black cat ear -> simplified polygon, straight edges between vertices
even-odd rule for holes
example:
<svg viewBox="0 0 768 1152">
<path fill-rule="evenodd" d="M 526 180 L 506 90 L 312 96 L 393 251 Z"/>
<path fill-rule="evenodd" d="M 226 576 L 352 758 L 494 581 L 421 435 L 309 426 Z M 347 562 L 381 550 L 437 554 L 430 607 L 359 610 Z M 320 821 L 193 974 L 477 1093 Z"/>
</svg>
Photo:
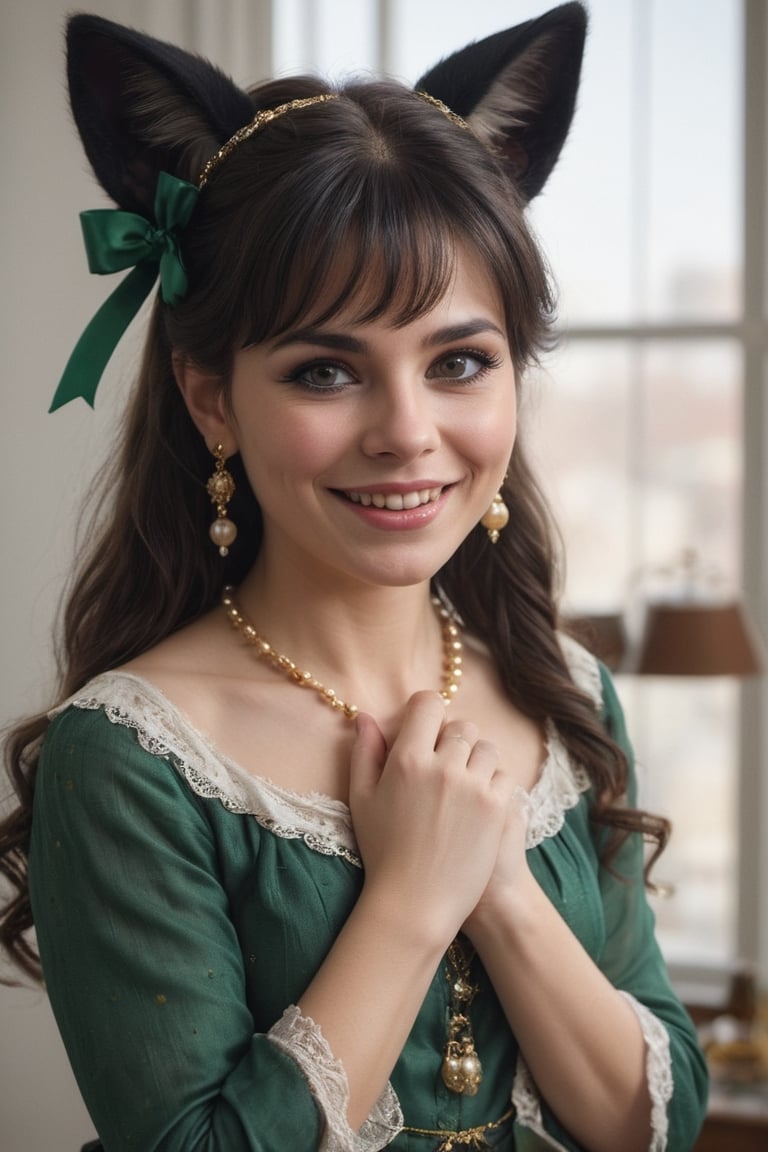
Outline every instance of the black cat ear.
<svg viewBox="0 0 768 1152">
<path fill-rule="evenodd" d="M 587 15 L 581 3 L 567 3 L 539 17 L 471 44 L 435 65 L 415 86 L 437 98 L 470 124 L 474 132 L 505 159 L 508 169 L 526 202 L 541 191 L 562 149 L 574 112 L 586 32 Z"/>
<path fill-rule="evenodd" d="M 67 62 L 71 109 L 88 158 L 101 185 L 118 206 L 152 218 L 158 175 L 161 170 L 194 184 L 204 164 L 233 133 L 253 117 L 255 109 L 250 97 L 212 64 L 177 47 L 94 15 L 75 15 L 67 24 Z"/>
</svg>

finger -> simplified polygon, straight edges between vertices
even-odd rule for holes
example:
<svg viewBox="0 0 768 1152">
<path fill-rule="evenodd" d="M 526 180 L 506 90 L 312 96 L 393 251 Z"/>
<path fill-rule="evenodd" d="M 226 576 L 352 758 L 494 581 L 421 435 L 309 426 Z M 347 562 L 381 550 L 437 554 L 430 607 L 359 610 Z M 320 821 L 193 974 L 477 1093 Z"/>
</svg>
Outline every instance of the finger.
<svg viewBox="0 0 768 1152">
<path fill-rule="evenodd" d="M 370 790 L 378 782 L 387 754 L 386 741 L 374 718 L 367 713 L 358 713 L 355 719 L 356 736 L 352 747 L 350 762 L 351 770 L 350 793 Z"/>
<path fill-rule="evenodd" d="M 452 751 L 460 752 L 463 748 L 465 756 L 469 756 L 479 737 L 479 729 L 474 723 L 467 721 L 449 721 L 444 724 L 438 739 L 437 748 L 442 751 Z"/>
<path fill-rule="evenodd" d="M 392 746 L 391 753 L 398 753 L 403 749 L 420 750 L 424 752 L 433 752 L 445 721 L 446 703 L 439 693 L 434 691 L 421 691 L 414 694 L 407 702 L 399 732 Z"/>
<path fill-rule="evenodd" d="M 484 771 L 491 779 L 503 778 L 504 774 L 501 771 L 501 760 L 499 751 L 496 745 L 490 741 L 479 738 L 473 745 L 467 764 L 468 768 L 477 771 Z"/>
</svg>

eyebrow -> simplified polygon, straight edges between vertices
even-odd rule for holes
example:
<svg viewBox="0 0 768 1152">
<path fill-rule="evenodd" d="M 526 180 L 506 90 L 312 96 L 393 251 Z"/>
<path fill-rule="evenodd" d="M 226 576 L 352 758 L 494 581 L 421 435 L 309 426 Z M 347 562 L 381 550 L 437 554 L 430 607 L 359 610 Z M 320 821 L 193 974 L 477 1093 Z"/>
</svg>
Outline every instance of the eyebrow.
<svg viewBox="0 0 768 1152">
<path fill-rule="evenodd" d="M 368 349 L 368 344 L 365 340 L 343 333 L 308 326 L 287 333 L 274 342 L 271 351 L 277 351 L 293 344 L 317 345 L 328 348 L 356 353 L 365 353 Z M 486 333 L 492 333 L 506 339 L 506 333 L 488 318 L 479 317 L 459 324 L 445 326 L 434 331 L 424 341 L 425 347 L 433 347 L 456 342 Z"/>
</svg>

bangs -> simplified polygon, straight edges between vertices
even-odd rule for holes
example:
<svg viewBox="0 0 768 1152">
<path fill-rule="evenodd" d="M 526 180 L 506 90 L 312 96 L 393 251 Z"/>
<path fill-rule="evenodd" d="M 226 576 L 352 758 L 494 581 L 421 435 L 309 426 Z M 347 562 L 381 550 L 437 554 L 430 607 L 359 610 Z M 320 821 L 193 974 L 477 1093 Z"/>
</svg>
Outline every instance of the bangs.
<svg viewBox="0 0 768 1152">
<path fill-rule="evenodd" d="M 436 203 L 428 188 L 404 190 L 395 186 L 397 181 L 383 181 L 381 168 L 367 180 L 357 180 L 357 186 L 329 189 L 326 197 L 319 197 L 303 215 L 294 214 L 270 246 L 250 279 L 251 291 L 243 301 L 245 346 L 270 340 L 298 326 L 327 323 L 342 312 L 351 323 L 365 324 L 386 315 L 394 327 L 401 327 L 430 311 L 448 290 L 454 275 L 460 238 L 446 217 L 445 206 Z"/>
<path fill-rule="evenodd" d="M 368 84 L 347 89 L 339 99 L 302 110 L 301 116 L 278 118 L 267 132 L 255 134 L 236 149 L 200 199 L 196 224 L 184 241 L 183 255 L 191 287 L 182 307 L 167 310 L 169 342 L 199 364 L 227 380 L 236 349 L 272 340 L 297 327 L 327 323 L 342 314 L 352 323 L 364 324 L 383 318 L 399 328 L 431 311 L 450 289 L 461 253 L 471 251 L 496 285 L 504 310 L 510 346 L 518 369 L 536 355 L 545 337 L 553 307 L 546 271 L 514 189 L 485 146 L 416 96 L 396 85 Z M 289 94 L 270 88 L 273 104 Z"/>
</svg>

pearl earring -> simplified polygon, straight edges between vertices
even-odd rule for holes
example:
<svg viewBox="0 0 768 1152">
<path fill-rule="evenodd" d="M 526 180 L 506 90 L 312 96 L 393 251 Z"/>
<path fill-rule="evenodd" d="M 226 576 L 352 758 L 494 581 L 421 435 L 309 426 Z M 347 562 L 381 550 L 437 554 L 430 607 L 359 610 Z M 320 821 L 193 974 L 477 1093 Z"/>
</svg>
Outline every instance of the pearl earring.
<svg viewBox="0 0 768 1152">
<path fill-rule="evenodd" d="M 500 533 L 509 521 L 509 511 L 503 499 L 501 490 L 495 496 L 488 509 L 479 522 L 487 531 L 489 540 L 494 544 L 498 541 Z"/>
<path fill-rule="evenodd" d="M 227 506 L 235 491 L 235 482 L 226 467 L 223 445 L 219 443 L 211 450 L 216 460 L 215 470 L 207 482 L 206 488 L 212 503 L 216 506 L 217 518 L 210 526 L 209 533 L 211 539 L 222 557 L 227 556 L 231 544 L 235 541 L 237 534 L 237 527 L 227 516 Z"/>
</svg>

